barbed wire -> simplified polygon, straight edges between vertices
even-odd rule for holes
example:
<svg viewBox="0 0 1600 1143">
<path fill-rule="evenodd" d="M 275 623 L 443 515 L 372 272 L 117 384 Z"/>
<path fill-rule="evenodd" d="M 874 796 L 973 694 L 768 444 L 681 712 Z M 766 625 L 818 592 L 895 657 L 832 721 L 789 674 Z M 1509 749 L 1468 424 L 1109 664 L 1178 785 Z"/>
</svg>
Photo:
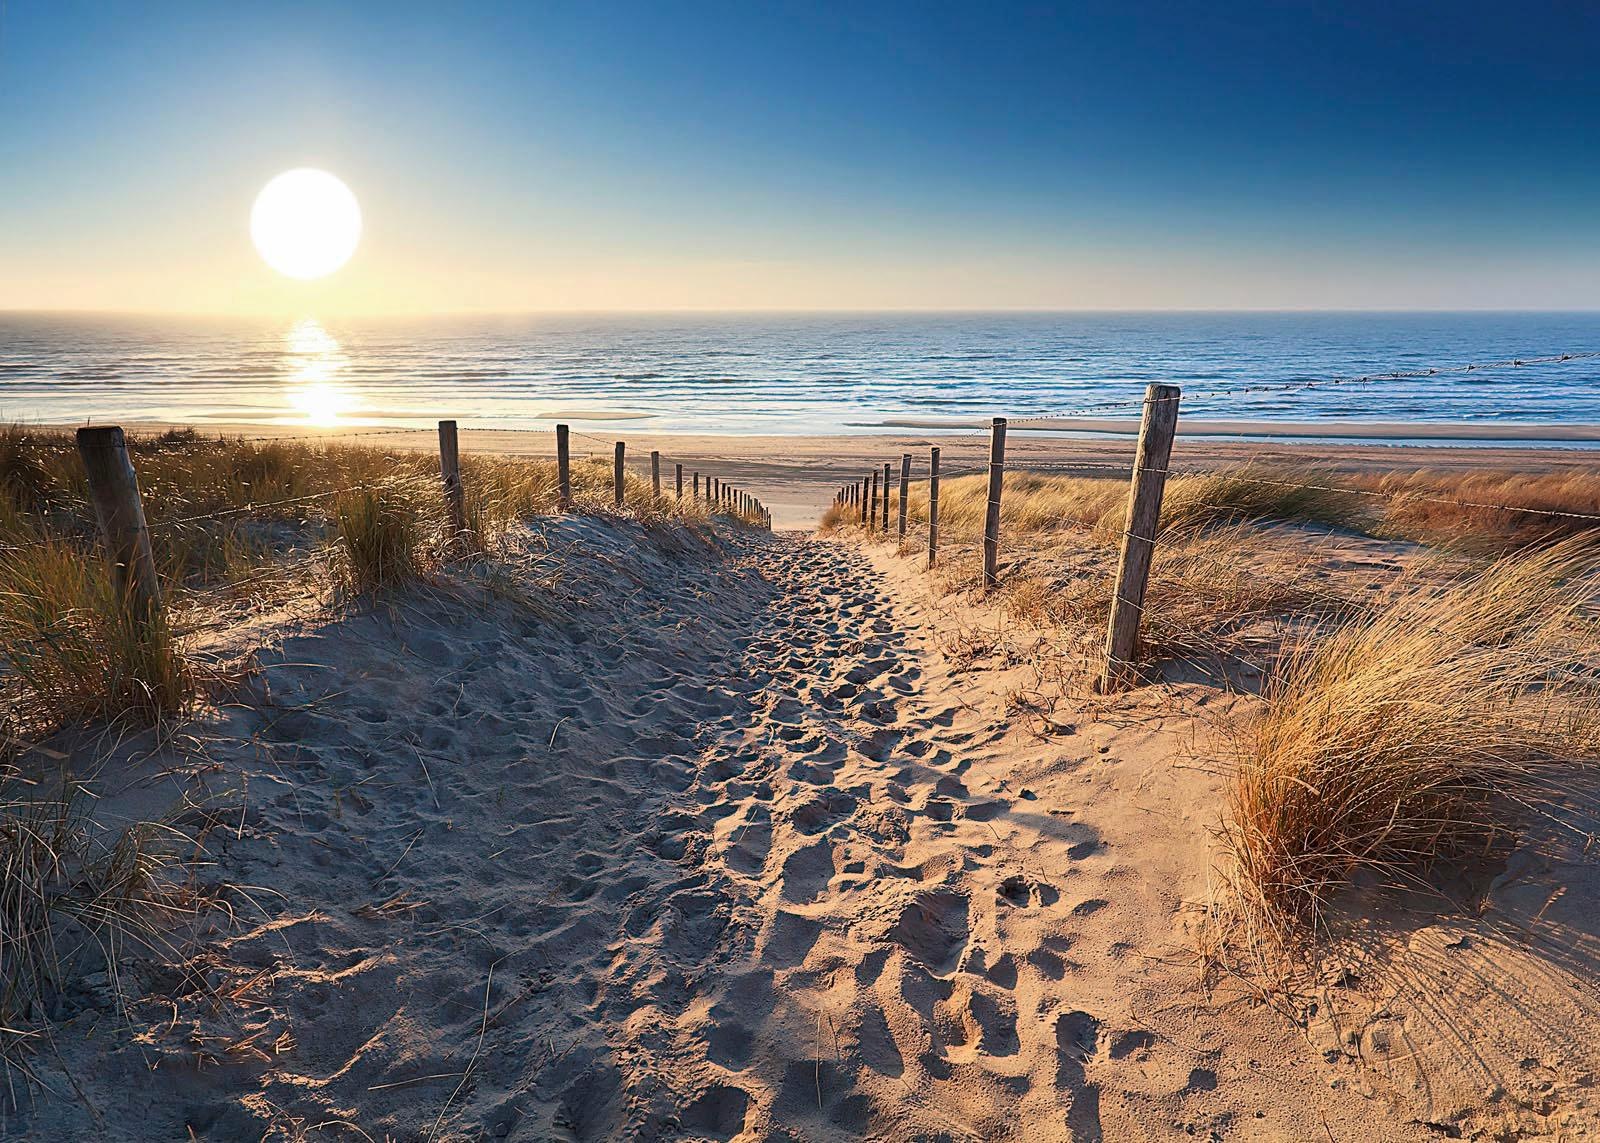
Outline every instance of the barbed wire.
<svg viewBox="0 0 1600 1143">
<path fill-rule="evenodd" d="M 173 527 L 194 523 L 229 518 L 265 509 L 318 501 L 363 490 L 367 485 L 352 485 L 344 488 L 270 501 L 249 504 L 186 517 L 156 520 L 147 524 L 150 529 Z"/>
</svg>

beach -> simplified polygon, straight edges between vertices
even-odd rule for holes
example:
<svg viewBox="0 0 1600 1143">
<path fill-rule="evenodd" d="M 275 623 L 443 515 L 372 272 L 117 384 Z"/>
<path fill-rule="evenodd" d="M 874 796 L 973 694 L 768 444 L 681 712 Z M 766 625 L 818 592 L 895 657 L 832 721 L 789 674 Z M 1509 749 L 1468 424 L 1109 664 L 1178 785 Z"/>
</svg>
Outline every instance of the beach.
<svg viewBox="0 0 1600 1143">
<path fill-rule="evenodd" d="M 1003 592 L 973 591 L 979 552 L 954 500 L 938 573 L 927 570 L 917 502 L 907 538 L 819 524 L 839 487 L 910 453 L 920 488 L 927 448 L 939 443 L 952 497 L 976 494 L 984 439 L 627 435 L 636 506 L 526 515 L 510 523 L 488 564 L 444 565 L 411 588 L 340 600 L 299 575 L 175 600 L 185 653 L 214 684 L 161 735 L 56 735 L 23 763 L 84 759 L 101 829 L 158 820 L 203 858 L 193 884 L 220 899 L 73 986 L 39 1067 L 43 1090 L 5 1122 L 26 1136 L 227 1139 L 341 1133 L 375 1138 L 672 1139 L 1421 1139 L 1515 1128 L 1521 1138 L 1556 1138 L 1592 1123 L 1593 1044 L 1574 1033 L 1600 1016 L 1585 984 L 1600 882 L 1560 832 L 1531 828 L 1473 882 L 1473 909 L 1354 897 L 1367 929 L 1290 982 L 1210 972 L 1224 857 L 1218 835 L 1230 780 L 1223 741 L 1262 709 L 1263 682 L 1304 621 L 1289 595 L 1216 628 L 1124 695 L 1098 695 L 1083 683 L 1098 648 L 1020 602 L 1042 574 L 1060 590 L 1111 575 L 1104 548 L 1083 533 L 1002 532 Z M 1272 584 L 1285 575 L 1350 600 L 1413 577 L 1443 585 L 1461 570 L 1408 539 L 1267 520 L 1194 582 Z M 1581 452 L 1222 441 L 1178 438 L 1173 469 L 1283 472 L 1286 459 L 1340 481 L 1422 466 L 1437 475 L 1582 473 Z M 1007 455 L 1011 496 L 1056 479 L 1128 480 L 1130 441 L 1015 433 Z M 650 451 L 661 452 L 669 503 L 676 463 L 755 493 L 774 527 L 656 516 L 645 494 Z M 550 435 L 463 429 L 460 452 L 508 467 L 549 464 Z M 176 451 L 276 450 L 283 434 L 239 424 L 135 454 L 148 469 Z M 428 473 L 438 444 L 430 433 L 372 436 L 311 435 Z M 575 435 L 573 460 L 610 479 L 609 441 Z M 1150 639 L 1174 637 L 1154 595 Z"/>
</svg>

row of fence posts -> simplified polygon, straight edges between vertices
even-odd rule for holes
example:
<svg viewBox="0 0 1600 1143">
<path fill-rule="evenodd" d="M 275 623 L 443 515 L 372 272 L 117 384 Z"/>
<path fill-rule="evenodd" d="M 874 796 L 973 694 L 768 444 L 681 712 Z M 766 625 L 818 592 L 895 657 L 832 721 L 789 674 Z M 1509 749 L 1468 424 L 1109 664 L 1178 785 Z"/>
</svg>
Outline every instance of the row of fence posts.
<svg viewBox="0 0 1600 1143">
<path fill-rule="evenodd" d="M 115 425 L 78 428 L 76 439 L 98 525 L 112 565 L 115 584 L 136 622 L 145 623 L 160 617 L 164 603 L 137 477 L 123 430 Z M 445 420 L 438 423 L 440 474 L 447 519 L 452 536 L 460 537 L 468 531 L 465 490 L 462 478 L 457 421 Z M 722 511 L 756 518 L 763 527 L 771 528 L 771 516 L 759 497 L 708 473 L 703 482 L 707 511 Z M 572 503 L 570 431 L 566 424 L 556 425 L 558 500 L 561 511 L 569 511 Z M 625 442 L 615 442 L 613 474 L 615 507 L 623 506 L 625 489 Z M 662 497 L 660 452 L 650 452 L 652 496 Z M 684 465 L 678 462 L 675 469 L 675 497 L 684 498 Z M 701 501 L 702 473 L 692 471 L 694 500 Z"/>
<path fill-rule="evenodd" d="M 1108 625 L 1100 690 L 1108 692 L 1125 689 L 1137 681 L 1136 656 L 1140 625 L 1157 536 L 1164 489 L 1177 422 L 1181 392 L 1178 386 L 1154 384 L 1147 387 L 1133 468 L 1125 523 L 1120 541 L 1114 593 Z M 982 585 L 987 590 L 998 585 L 1007 419 L 998 416 L 992 420 L 988 466 L 987 496 L 982 535 Z M 891 464 L 882 468 L 882 494 L 880 499 L 878 468 L 837 491 L 835 505 L 847 512 L 854 510 L 861 525 L 871 531 L 889 532 Z M 939 542 L 940 447 L 930 448 L 928 485 L 927 568 L 937 565 Z M 905 543 L 912 456 L 907 452 L 900 457 L 898 520 L 898 541 Z"/>
</svg>

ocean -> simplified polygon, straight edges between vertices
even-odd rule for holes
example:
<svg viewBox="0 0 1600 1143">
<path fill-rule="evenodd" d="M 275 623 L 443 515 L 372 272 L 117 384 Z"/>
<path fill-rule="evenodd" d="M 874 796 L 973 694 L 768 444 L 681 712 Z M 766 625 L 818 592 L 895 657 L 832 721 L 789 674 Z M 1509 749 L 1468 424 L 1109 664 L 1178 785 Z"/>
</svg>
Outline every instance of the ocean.
<svg viewBox="0 0 1600 1143">
<path fill-rule="evenodd" d="M 1023 418 L 1137 400 L 1151 380 L 1183 385 L 1186 418 L 1307 422 L 1337 437 L 1340 421 L 1520 425 L 1600 424 L 1600 361 L 1587 360 L 1351 385 L 1238 392 L 1240 387 L 1600 350 L 1600 313 L 1338 313 L 622 314 L 418 319 L 249 321 L 235 319 L 0 313 L 0 420 L 37 423 L 162 421 L 358 427 L 419 427 L 452 416 L 465 427 L 546 428 L 558 417 L 580 428 L 625 422 L 644 430 L 782 434 L 851 433 L 964 426 L 997 414 Z"/>
</svg>

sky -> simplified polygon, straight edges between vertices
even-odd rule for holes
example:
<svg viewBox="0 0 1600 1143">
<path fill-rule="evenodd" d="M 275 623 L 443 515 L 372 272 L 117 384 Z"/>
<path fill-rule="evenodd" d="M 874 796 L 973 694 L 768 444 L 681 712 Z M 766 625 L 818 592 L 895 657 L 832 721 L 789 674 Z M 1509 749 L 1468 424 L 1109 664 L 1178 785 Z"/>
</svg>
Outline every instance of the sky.
<svg viewBox="0 0 1600 1143">
<path fill-rule="evenodd" d="M 1584 3 L 963 3 L 648 2 L 157 4 L 0 0 L 0 309 L 81 309 L 262 314 L 649 309 L 1592 309 L 1600 306 L 1600 40 L 1600 6 Z M 264 264 L 249 240 L 249 206 L 270 177 L 301 165 L 335 172 L 360 199 L 365 232 L 345 268 L 314 283 L 286 279 Z"/>
</svg>

